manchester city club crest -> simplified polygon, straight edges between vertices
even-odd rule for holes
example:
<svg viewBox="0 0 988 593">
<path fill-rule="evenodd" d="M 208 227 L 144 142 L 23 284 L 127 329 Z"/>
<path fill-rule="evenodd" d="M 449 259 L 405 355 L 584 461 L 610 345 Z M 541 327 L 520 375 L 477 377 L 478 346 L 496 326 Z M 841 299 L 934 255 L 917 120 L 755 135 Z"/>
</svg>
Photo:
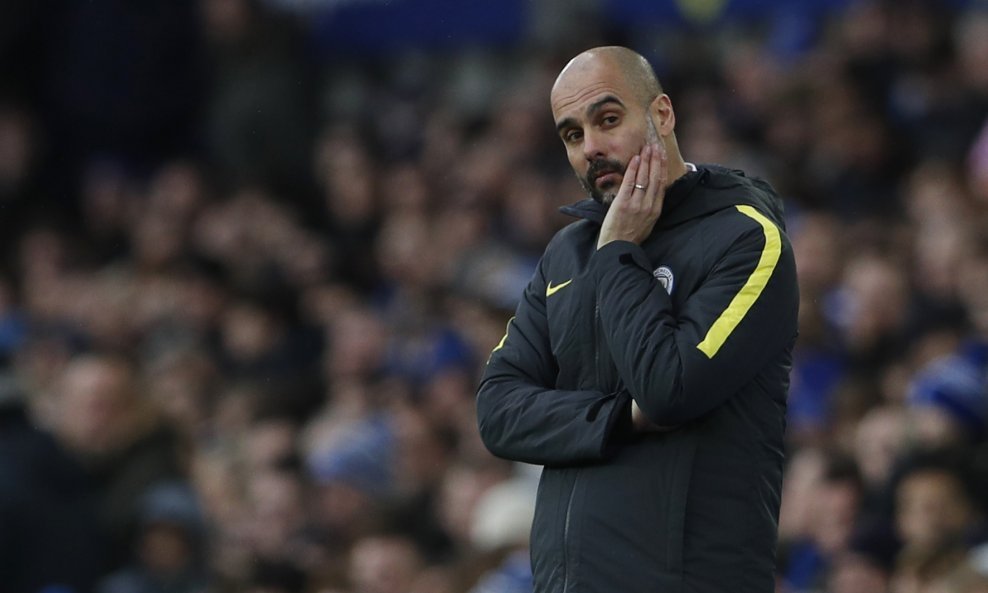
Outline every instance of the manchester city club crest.
<svg viewBox="0 0 988 593">
<path fill-rule="evenodd" d="M 674 284 L 674 275 L 670 268 L 666 266 L 661 266 L 653 271 L 653 274 L 665 290 L 670 294 L 672 292 Z"/>
</svg>

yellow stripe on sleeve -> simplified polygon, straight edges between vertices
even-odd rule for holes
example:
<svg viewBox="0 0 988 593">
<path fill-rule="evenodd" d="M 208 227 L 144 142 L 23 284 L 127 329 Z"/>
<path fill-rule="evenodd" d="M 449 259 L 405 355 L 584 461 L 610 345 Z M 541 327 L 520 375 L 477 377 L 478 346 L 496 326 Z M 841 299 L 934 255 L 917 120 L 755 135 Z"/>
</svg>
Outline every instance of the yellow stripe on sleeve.
<svg viewBox="0 0 988 593">
<path fill-rule="evenodd" d="M 502 348 L 508 336 L 509 331 L 511 322 L 516 318 L 513 315 L 508 321 L 506 325 L 505 334 L 491 352 L 491 355 Z M 488 363 L 490 360 L 489 356 Z"/>
<path fill-rule="evenodd" d="M 737 210 L 760 224 L 763 229 L 766 241 L 757 266 L 741 289 L 734 297 L 729 305 L 711 326 L 704 339 L 696 347 L 710 359 L 714 357 L 730 335 L 739 324 L 765 288 L 780 258 L 782 242 L 778 228 L 762 214 L 749 205 L 737 205 Z"/>
</svg>

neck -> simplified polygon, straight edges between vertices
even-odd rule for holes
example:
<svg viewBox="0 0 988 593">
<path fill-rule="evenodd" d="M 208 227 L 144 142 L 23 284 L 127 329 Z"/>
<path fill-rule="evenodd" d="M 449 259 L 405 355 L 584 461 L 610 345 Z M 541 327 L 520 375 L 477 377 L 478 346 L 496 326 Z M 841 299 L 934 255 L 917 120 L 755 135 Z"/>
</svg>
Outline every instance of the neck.
<svg viewBox="0 0 988 593">
<path fill-rule="evenodd" d="M 670 185 L 690 171 L 695 171 L 696 167 L 691 163 L 687 164 L 681 157 L 676 157 L 678 158 L 670 159 L 669 168 L 668 185 Z"/>
</svg>

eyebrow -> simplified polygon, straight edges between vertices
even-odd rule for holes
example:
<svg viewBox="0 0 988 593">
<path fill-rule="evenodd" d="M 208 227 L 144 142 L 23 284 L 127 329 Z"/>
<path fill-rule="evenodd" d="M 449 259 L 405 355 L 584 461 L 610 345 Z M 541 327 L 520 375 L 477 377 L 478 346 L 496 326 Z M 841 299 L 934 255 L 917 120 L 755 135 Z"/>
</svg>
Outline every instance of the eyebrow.
<svg viewBox="0 0 988 593">
<path fill-rule="evenodd" d="M 607 95 L 587 107 L 586 111 L 588 118 L 591 117 L 603 107 L 608 104 L 615 103 L 624 109 L 625 105 L 620 99 L 613 95 Z M 556 125 L 557 133 L 568 127 L 576 125 L 574 118 L 565 118 Z"/>
</svg>

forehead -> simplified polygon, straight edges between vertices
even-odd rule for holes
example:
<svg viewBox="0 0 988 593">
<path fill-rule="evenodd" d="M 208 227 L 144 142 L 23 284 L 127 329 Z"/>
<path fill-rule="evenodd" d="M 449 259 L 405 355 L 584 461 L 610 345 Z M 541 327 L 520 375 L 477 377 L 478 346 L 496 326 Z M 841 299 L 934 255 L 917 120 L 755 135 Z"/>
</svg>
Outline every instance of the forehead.
<svg viewBox="0 0 988 593">
<path fill-rule="evenodd" d="M 606 96 L 611 95 L 621 100 L 625 105 L 629 105 L 630 90 L 625 80 L 617 68 L 603 61 L 594 61 L 588 64 L 572 63 L 565 68 L 556 80 L 550 95 L 550 100 L 553 116 L 557 121 L 565 117 L 581 117 L 586 107 Z"/>
<path fill-rule="evenodd" d="M 907 476 L 903 481 L 902 490 L 909 493 L 922 492 L 928 494 L 952 494 L 958 485 L 956 477 L 949 472 L 937 469 L 928 469 L 915 472 Z"/>
</svg>

